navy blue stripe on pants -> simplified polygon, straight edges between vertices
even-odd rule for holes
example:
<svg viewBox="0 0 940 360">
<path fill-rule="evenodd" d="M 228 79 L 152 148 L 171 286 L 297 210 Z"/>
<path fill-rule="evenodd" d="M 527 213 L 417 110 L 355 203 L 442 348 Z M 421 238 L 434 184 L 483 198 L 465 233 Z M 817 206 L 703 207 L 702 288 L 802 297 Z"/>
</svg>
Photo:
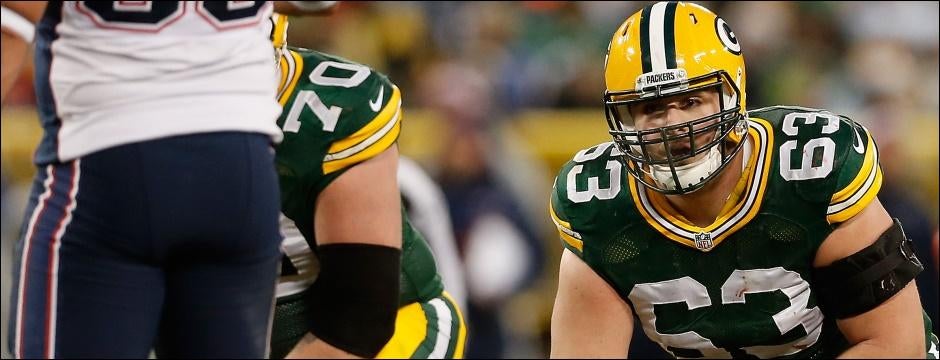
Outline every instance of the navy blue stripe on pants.
<svg viewBox="0 0 940 360">
<path fill-rule="evenodd" d="M 30 198 L 30 204 L 17 248 L 11 316 L 11 344 L 14 356 L 25 358 L 146 358 L 155 345 L 168 357 L 265 358 L 281 250 L 278 226 L 279 193 L 269 138 L 258 134 L 226 132 L 179 136 L 114 147 L 65 163 L 56 163 L 38 170 Z"/>
</svg>

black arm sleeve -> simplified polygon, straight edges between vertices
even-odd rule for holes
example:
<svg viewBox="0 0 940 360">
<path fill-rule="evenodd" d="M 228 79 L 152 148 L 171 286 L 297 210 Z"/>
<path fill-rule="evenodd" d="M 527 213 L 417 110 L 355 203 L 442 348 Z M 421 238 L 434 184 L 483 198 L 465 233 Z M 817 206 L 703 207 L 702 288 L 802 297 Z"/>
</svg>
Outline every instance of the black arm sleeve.
<svg viewBox="0 0 940 360">
<path fill-rule="evenodd" d="M 380 351 L 393 335 L 397 313 L 400 283 L 401 249 L 383 246 L 357 243 L 353 244 L 328 244 L 317 247 L 321 270 L 308 295 L 311 308 L 309 328 L 314 335 L 332 346 L 361 357 L 373 358 Z"/>
<path fill-rule="evenodd" d="M 815 269 L 816 290 L 819 295 L 819 303 L 825 313 L 841 319 L 855 316 L 873 309 L 900 291 L 923 270 L 923 266 L 914 253 L 911 242 L 904 233 L 899 221 L 895 218 L 893 225 L 888 229 L 872 244 L 858 252 L 824 267 Z"/>
</svg>

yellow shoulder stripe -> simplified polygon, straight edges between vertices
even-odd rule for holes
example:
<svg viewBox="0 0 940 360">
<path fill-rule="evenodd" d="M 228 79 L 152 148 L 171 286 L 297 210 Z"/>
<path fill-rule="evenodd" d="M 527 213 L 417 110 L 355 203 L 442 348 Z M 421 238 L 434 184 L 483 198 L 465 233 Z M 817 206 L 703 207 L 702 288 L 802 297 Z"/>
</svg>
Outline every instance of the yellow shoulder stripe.
<svg viewBox="0 0 940 360">
<path fill-rule="evenodd" d="M 303 68 L 303 61 L 301 55 L 293 51 L 288 51 L 288 55 L 282 56 L 279 61 L 281 73 L 280 81 L 278 86 L 279 94 L 278 101 L 282 107 L 284 106 L 294 90 L 301 76 Z"/>
<path fill-rule="evenodd" d="M 391 146 L 397 139 L 401 129 L 401 97 L 399 89 L 393 85 L 392 95 L 384 109 L 364 127 L 345 138 L 338 140 L 331 145 L 323 163 L 323 173 L 328 174 L 343 169 L 356 163 L 364 161 L 377 155 Z"/>
<path fill-rule="evenodd" d="M 401 130 L 400 109 L 395 115 L 393 119 L 387 123 L 389 126 L 384 127 L 366 142 L 361 143 L 362 147 L 351 148 L 344 152 L 327 154 L 323 166 L 323 173 L 328 174 L 343 169 L 352 165 L 369 159 L 376 156 L 391 146 L 397 140 Z"/>
<path fill-rule="evenodd" d="M 850 206 L 834 213 L 827 215 L 827 221 L 831 224 L 843 222 L 853 217 L 863 210 L 867 205 L 873 201 L 879 191 L 882 184 L 882 172 L 879 166 L 875 166 L 875 178 L 873 183 L 859 200 Z"/>
<path fill-rule="evenodd" d="M 570 223 L 561 220 L 556 214 L 550 200 L 549 205 L 549 211 L 552 219 L 558 229 L 560 237 L 570 246 L 580 251 L 583 251 L 583 242 L 581 239 L 581 235 L 571 229 Z"/>
<path fill-rule="evenodd" d="M 279 78 L 277 90 L 278 92 L 278 101 L 283 97 L 283 93 L 285 89 L 288 79 L 288 74 L 291 70 L 286 56 L 281 56 L 278 60 L 278 68 Z"/>
<path fill-rule="evenodd" d="M 833 194 L 830 204 L 835 204 L 846 200 L 860 189 L 873 170 L 874 171 L 878 167 L 875 163 L 875 147 L 871 135 L 867 134 L 867 145 L 862 166 L 854 179 L 847 186 Z"/>
<path fill-rule="evenodd" d="M 393 91 L 391 97 L 384 108 L 365 126 L 347 137 L 336 141 L 331 145 L 328 151 L 330 153 L 338 153 L 351 148 L 364 141 L 381 129 L 397 114 L 401 103 L 401 96 L 400 91 L 397 86 L 392 85 Z"/>
</svg>

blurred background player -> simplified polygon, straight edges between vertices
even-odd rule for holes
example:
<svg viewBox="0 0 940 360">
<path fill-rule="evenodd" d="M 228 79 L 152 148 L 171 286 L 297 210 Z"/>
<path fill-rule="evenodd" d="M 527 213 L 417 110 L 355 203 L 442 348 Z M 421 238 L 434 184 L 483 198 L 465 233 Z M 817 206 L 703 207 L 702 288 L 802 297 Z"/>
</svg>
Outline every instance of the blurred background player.
<svg viewBox="0 0 940 360">
<path fill-rule="evenodd" d="M 14 357 L 146 357 L 158 335 L 165 354 L 175 357 L 264 357 L 266 350 L 276 277 L 280 257 L 277 207 L 278 189 L 271 145 L 282 136 L 272 120 L 279 114 L 269 45 L 263 25 L 273 9 L 270 2 L 197 2 L 193 1 L 127 2 L 51 1 L 47 2 L 3 2 L 4 7 L 35 23 L 35 86 L 40 120 L 45 132 L 34 158 L 37 168 L 15 257 L 10 342 Z M 26 37 L 3 40 L 4 97 L 16 59 L 8 50 L 22 53 Z"/>
<path fill-rule="evenodd" d="M 636 315 L 646 335 L 674 357 L 913 357 L 936 356 L 938 338 L 930 332 L 931 321 L 922 308 L 913 278 L 924 270 L 898 220 L 891 219 L 876 197 L 883 181 L 878 150 L 867 129 L 848 118 L 822 110 L 791 106 L 776 106 L 747 111 L 746 75 L 741 43 L 725 21 L 700 5 L 681 2 L 656 2 L 634 13 L 613 33 L 605 68 L 605 107 L 612 141 L 579 151 L 557 176 L 549 210 L 565 247 L 560 266 L 559 287 L 552 319 L 552 357 L 626 357 Z"/>
<path fill-rule="evenodd" d="M 466 283 L 463 263 L 459 255 L 453 229 L 451 218 L 443 192 L 440 187 L 428 173 L 414 160 L 405 156 L 400 156 L 397 176 L 403 204 L 409 220 L 427 242 L 434 255 L 438 271 L 445 288 L 457 304 L 459 309 L 467 309 Z"/>
<path fill-rule="evenodd" d="M 348 356 L 390 358 L 462 358 L 467 332 L 458 305 L 444 290 L 431 249 L 405 216 L 398 185 L 398 152 L 396 142 L 401 130 L 401 91 L 383 75 L 363 65 L 316 51 L 286 47 L 287 17 L 276 13 L 271 19 L 272 37 L 279 64 L 278 102 L 285 108 L 277 123 L 284 132 L 284 141 L 277 146 L 276 160 L 281 185 L 285 260 L 282 267 L 272 337 L 272 357 L 321 357 Z"/>
</svg>

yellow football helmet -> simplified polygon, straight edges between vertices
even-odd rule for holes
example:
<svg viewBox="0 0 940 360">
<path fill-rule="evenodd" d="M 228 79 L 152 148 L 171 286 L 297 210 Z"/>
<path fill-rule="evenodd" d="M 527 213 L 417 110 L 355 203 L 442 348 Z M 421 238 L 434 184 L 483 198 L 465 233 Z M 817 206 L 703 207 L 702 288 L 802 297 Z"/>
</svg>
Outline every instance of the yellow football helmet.
<svg viewBox="0 0 940 360">
<path fill-rule="evenodd" d="M 605 111 L 611 135 L 622 153 L 629 173 L 649 188 L 668 194 L 690 193 L 701 188 L 727 165 L 742 146 L 747 124 L 744 60 L 739 42 L 726 22 L 708 9 L 696 4 L 680 2 L 659 2 L 645 7 L 628 18 L 614 34 L 609 46 L 605 67 Z M 629 107 L 643 101 L 682 94 L 703 89 L 716 89 L 720 95 L 719 113 L 683 123 L 652 129 L 636 129 Z M 692 149 L 685 154 L 675 155 L 671 147 L 674 142 L 683 142 Z M 649 154 L 650 146 L 665 150 L 665 159 L 654 159 Z M 697 135 L 715 133 L 705 144 L 694 143 Z M 679 164 L 707 151 L 707 156 L 688 165 Z"/>
<path fill-rule="evenodd" d="M 279 52 L 287 46 L 288 17 L 285 15 L 277 13 L 273 13 L 266 24 L 266 28 L 269 34 L 269 37 L 275 50 Z"/>
<path fill-rule="evenodd" d="M 274 12 L 269 19 L 269 21 L 265 24 L 274 48 L 279 51 L 287 46 L 288 15 Z M 292 5 L 304 11 L 321 11 L 330 9 L 337 5 L 338 1 L 289 1 Z"/>
</svg>

